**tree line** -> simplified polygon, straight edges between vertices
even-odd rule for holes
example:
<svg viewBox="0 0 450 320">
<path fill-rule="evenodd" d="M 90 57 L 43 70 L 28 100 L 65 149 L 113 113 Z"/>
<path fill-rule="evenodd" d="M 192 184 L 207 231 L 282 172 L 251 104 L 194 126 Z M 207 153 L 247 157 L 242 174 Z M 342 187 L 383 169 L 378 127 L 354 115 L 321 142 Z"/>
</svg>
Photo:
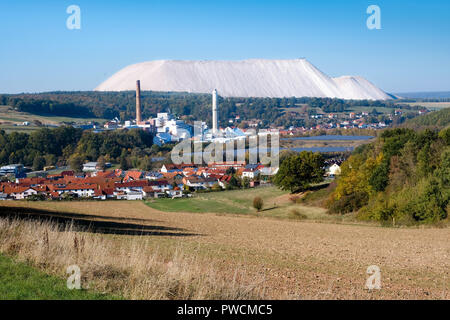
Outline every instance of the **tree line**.
<svg viewBox="0 0 450 320">
<path fill-rule="evenodd" d="M 429 113 L 423 116 L 407 120 L 404 126 L 411 128 L 423 128 L 425 127 L 438 129 L 450 125 L 450 108 L 446 108 L 439 111 Z"/>
<path fill-rule="evenodd" d="M 34 94 L 8 94 L 0 95 L 0 105 L 9 105 L 20 111 L 35 114 L 87 118 L 111 119 L 117 117 L 123 121 L 135 118 L 135 91 L 111 92 L 81 91 L 79 92 L 54 92 Z M 287 126 L 304 126 L 304 120 L 290 116 L 286 109 L 305 105 L 310 108 L 320 108 L 325 112 L 342 112 L 356 106 L 417 109 L 406 104 L 398 106 L 394 101 L 349 100 L 326 98 L 227 98 L 219 97 L 219 121 L 221 126 L 227 126 L 230 119 L 235 119 L 237 115 L 242 120 L 252 120 L 257 119 L 261 121 L 264 128 L 270 125 L 289 127 Z M 159 112 L 170 112 L 187 121 L 202 120 L 211 124 L 211 94 L 204 94 L 143 91 L 141 95 L 143 118 L 153 117 Z"/>
</svg>

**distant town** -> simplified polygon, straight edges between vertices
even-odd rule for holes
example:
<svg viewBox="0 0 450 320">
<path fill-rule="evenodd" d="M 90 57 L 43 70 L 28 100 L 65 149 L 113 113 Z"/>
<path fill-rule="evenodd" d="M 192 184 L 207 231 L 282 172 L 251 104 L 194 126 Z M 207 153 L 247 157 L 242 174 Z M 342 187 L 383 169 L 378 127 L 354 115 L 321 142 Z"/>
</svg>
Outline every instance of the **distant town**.
<svg viewBox="0 0 450 320">
<path fill-rule="evenodd" d="M 271 176 L 277 173 L 278 169 L 258 164 L 247 164 L 238 162 L 211 164 L 204 166 L 189 164 L 176 165 L 172 164 L 163 164 L 159 171 L 127 170 L 115 169 L 107 170 L 96 162 L 84 163 L 82 172 L 75 172 L 71 170 L 63 171 L 57 174 L 51 174 L 41 177 L 21 177 L 24 170 L 23 165 L 12 165 L 0 167 L 0 176 L 11 175 L 18 177 L 13 181 L 0 182 L 0 200 L 63 200 L 84 199 L 105 200 L 109 199 L 126 200 L 139 200 L 153 198 L 173 198 L 190 197 L 194 191 L 217 191 L 241 188 L 252 188 L 271 184 Z M 326 161 L 326 176 L 331 178 L 340 174 L 340 161 Z"/>
</svg>

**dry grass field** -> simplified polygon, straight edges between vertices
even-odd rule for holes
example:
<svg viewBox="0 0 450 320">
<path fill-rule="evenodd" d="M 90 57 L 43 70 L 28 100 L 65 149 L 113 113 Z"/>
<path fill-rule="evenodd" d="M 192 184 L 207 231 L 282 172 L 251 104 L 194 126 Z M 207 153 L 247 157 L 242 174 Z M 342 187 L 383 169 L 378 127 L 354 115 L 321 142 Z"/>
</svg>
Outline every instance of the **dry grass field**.
<svg viewBox="0 0 450 320">
<path fill-rule="evenodd" d="M 108 201 L 101 202 L 0 202 L 0 216 L 11 216 L 11 213 L 48 215 L 38 210 L 50 210 L 55 222 L 60 216 L 75 220 L 74 225 L 88 225 L 96 233 L 80 231 L 76 229 L 62 229 L 32 222 L 0 220 L 0 251 L 30 262 L 45 271 L 63 276 L 67 264 L 79 264 L 87 282 L 95 289 L 135 299 L 221 298 L 314 299 L 450 299 L 450 230 L 446 228 L 385 228 L 377 226 L 284 220 L 265 217 L 205 213 L 161 212 L 140 202 Z M 367 290 L 364 286 L 369 275 L 365 272 L 369 265 L 377 265 L 381 270 L 381 290 Z"/>
<path fill-rule="evenodd" d="M 434 111 L 439 110 L 444 108 L 448 108 L 450 107 L 450 103 L 448 102 L 416 102 L 412 103 L 405 103 L 408 104 L 411 106 L 423 106 L 430 109 Z"/>
</svg>

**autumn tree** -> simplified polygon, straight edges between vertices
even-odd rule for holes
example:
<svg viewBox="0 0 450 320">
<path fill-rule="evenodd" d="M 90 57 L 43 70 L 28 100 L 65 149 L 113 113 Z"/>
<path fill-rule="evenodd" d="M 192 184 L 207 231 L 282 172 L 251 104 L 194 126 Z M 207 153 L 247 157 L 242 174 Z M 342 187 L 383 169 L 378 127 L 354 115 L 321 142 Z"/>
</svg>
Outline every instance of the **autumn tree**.
<svg viewBox="0 0 450 320">
<path fill-rule="evenodd" d="M 104 156 L 100 156 L 97 160 L 97 166 L 101 171 L 105 170 L 106 166 L 106 161 Z"/>
</svg>

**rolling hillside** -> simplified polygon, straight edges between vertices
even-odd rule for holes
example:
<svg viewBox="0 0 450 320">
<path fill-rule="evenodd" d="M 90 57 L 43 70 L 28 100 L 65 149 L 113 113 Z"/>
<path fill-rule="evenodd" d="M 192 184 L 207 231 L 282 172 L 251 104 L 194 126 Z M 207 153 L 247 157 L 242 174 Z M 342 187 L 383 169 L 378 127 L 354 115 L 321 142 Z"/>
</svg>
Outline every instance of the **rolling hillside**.
<svg viewBox="0 0 450 320">
<path fill-rule="evenodd" d="M 412 128 L 427 127 L 442 128 L 446 127 L 450 125 L 450 108 L 446 108 L 439 111 L 433 112 L 423 116 L 414 118 L 409 120 L 405 122 L 404 126 Z"/>
</svg>

